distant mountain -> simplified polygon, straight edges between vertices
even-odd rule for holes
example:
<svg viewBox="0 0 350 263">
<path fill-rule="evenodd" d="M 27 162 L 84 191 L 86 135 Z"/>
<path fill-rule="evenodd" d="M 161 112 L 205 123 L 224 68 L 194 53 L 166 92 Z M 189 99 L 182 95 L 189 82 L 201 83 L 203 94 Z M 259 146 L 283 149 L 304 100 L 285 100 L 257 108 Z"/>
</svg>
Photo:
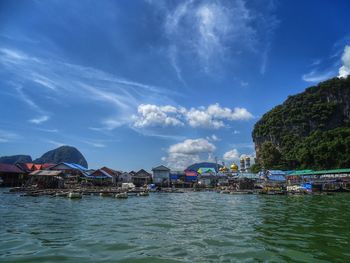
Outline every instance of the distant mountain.
<svg viewBox="0 0 350 263">
<path fill-rule="evenodd" d="M 266 168 L 283 169 L 321 169 L 344 168 L 350 167 L 350 76 L 346 78 L 336 78 L 328 80 L 312 87 L 308 88 L 302 93 L 290 97 L 282 104 L 277 106 L 265 114 L 255 125 L 252 135 L 256 150 L 258 163 Z"/>
<path fill-rule="evenodd" d="M 44 154 L 39 158 L 35 160 L 34 159 L 34 163 L 42 164 L 45 163 L 55 163 L 66 162 L 79 164 L 87 168 L 88 168 L 88 164 L 81 152 L 74 147 L 68 146 L 62 146 L 58 148 L 50 151 L 49 151 Z"/>
<path fill-rule="evenodd" d="M 0 163 L 8 164 L 23 163 L 28 163 L 32 162 L 32 160 L 31 156 L 27 155 L 14 155 L 12 156 L 6 156 L 0 157 Z"/>
<path fill-rule="evenodd" d="M 216 170 L 216 172 L 218 172 L 217 168 L 219 168 L 223 167 L 222 165 L 210 162 L 200 162 L 202 163 L 197 163 L 193 164 L 186 168 L 186 170 L 197 171 L 198 171 L 199 168 L 212 168 Z"/>
</svg>

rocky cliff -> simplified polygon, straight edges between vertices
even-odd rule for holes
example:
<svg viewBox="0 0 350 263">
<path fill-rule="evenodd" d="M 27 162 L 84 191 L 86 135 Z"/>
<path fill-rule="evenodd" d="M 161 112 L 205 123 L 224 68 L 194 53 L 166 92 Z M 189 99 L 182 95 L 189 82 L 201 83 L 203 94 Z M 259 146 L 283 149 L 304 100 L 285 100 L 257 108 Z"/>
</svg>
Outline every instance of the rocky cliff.
<svg viewBox="0 0 350 263">
<path fill-rule="evenodd" d="M 87 168 L 88 166 L 86 159 L 84 157 L 79 150 L 78 151 L 75 147 L 67 146 L 62 146 L 58 148 L 50 151 L 49 151 L 44 154 L 39 158 L 35 160 L 34 159 L 34 163 L 56 163 L 65 162 L 76 163 L 81 165 Z"/>
<path fill-rule="evenodd" d="M 325 168 L 338 168 L 346 166 L 350 167 L 350 132 L 350 77 L 343 79 L 334 78 L 319 84 L 319 85 L 308 88 L 302 93 L 290 97 L 282 104 L 277 106 L 265 114 L 255 125 L 252 135 L 256 150 L 258 162 L 267 168 L 281 168 L 285 169 L 308 168 L 320 169 Z"/>
<path fill-rule="evenodd" d="M 32 160 L 31 156 L 27 155 L 15 155 L 13 156 L 6 156 L 0 157 L 0 163 L 9 164 L 24 163 L 28 163 L 32 162 Z"/>
<path fill-rule="evenodd" d="M 85 158 L 79 150 L 74 147 L 68 146 L 62 146 L 58 148 L 50 151 L 49 151 L 44 154 L 39 158 L 33 161 L 32 160 L 31 156 L 27 155 L 20 155 L 8 156 L 0 157 L 0 163 L 14 164 L 17 163 L 30 163 L 32 162 L 40 164 L 47 163 L 58 163 L 63 162 L 76 163 L 81 165 L 87 168 L 88 164 Z"/>
</svg>

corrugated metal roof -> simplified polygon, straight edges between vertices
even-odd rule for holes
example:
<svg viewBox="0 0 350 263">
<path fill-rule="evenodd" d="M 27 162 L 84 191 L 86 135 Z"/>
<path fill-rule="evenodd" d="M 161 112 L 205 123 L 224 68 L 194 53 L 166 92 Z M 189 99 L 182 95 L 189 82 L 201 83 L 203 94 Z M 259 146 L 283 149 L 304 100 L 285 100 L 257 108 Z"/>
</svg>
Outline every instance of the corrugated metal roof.
<svg viewBox="0 0 350 263">
<path fill-rule="evenodd" d="M 294 171 L 294 172 L 289 174 L 289 176 L 294 176 L 311 175 L 316 175 L 329 174 L 346 173 L 350 173 L 350 168 L 345 168 L 347 169 L 341 169 L 323 170 L 318 171 L 308 170 L 302 170 Z"/>
<path fill-rule="evenodd" d="M 197 172 L 201 174 L 204 173 L 216 173 L 215 169 L 214 168 L 206 167 L 202 167 L 198 169 Z"/>
<path fill-rule="evenodd" d="M 32 175 L 48 176 L 57 176 L 63 173 L 61 172 L 63 171 L 47 170 L 38 170 L 36 171 L 35 171 L 29 174 Z"/>
<path fill-rule="evenodd" d="M 162 165 L 152 168 L 152 171 L 170 171 L 170 169 L 163 165 Z"/>
<path fill-rule="evenodd" d="M 279 170 L 268 170 L 268 174 L 275 175 L 284 175 L 287 173 L 285 171 Z"/>
<path fill-rule="evenodd" d="M 62 163 L 69 167 L 73 169 L 77 169 L 86 172 L 84 171 L 88 171 L 88 169 L 78 164 L 74 163 L 68 163 L 64 162 Z"/>
<path fill-rule="evenodd" d="M 84 173 L 85 177 L 95 179 L 109 179 L 113 177 L 113 176 L 108 173 L 105 171 L 101 169 L 99 169 L 90 174 L 85 174 Z M 97 173 L 98 173 L 99 172 L 103 174 L 102 176 L 100 175 L 95 174 L 97 175 L 94 174 Z"/>
<path fill-rule="evenodd" d="M 114 176 L 110 174 L 104 170 L 100 169 L 99 169 L 95 171 L 86 177 L 97 177 L 95 178 L 106 177 L 111 178 Z M 95 174 L 96 173 L 98 173 L 99 172 L 103 174 L 103 176 Z"/>
</svg>

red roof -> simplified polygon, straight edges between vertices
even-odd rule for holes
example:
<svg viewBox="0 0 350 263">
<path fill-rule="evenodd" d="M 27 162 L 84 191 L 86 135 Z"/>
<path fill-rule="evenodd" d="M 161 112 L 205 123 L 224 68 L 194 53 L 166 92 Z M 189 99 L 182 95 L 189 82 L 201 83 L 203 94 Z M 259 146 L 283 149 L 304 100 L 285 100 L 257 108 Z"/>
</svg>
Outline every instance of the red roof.
<svg viewBox="0 0 350 263">
<path fill-rule="evenodd" d="M 0 173 L 23 173 L 23 171 L 16 166 L 17 165 L 7 164 L 0 164 Z"/>
<path fill-rule="evenodd" d="M 37 171 L 38 170 L 42 170 L 46 169 L 55 165 L 55 164 L 46 163 L 44 164 L 25 163 L 18 163 L 17 166 L 18 166 L 23 170 L 27 172 Z"/>
<path fill-rule="evenodd" d="M 115 175 L 117 176 L 122 173 L 117 171 L 116 171 L 110 168 L 103 166 L 105 167 L 100 168 L 100 170 L 102 170 L 106 172 L 111 175 Z"/>
<path fill-rule="evenodd" d="M 197 172 L 188 170 L 186 172 L 185 170 L 185 175 L 188 176 L 196 176 L 199 174 Z"/>
</svg>

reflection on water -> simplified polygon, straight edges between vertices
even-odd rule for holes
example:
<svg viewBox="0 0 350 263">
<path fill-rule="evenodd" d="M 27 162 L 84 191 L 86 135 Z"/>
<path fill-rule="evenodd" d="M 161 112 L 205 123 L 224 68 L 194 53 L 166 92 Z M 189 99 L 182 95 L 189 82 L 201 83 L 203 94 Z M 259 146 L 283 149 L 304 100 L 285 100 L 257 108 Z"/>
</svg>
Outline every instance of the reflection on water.
<svg viewBox="0 0 350 263">
<path fill-rule="evenodd" d="M 342 194 L 331 196 L 290 196 L 226 195 L 205 192 L 201 193 L 171 194 L 152 194 L 146 198 L 131 197 L 125 200 L 89 196 L 79 200 L 71 200 L 63 198 L 35 197 L 20 197 L 16 195 L 0 194 L 0 262 L 7 262 L 184 262 L 311 262 L 350 262 L 350 209 L 350 195 Z"/>
</svg>

